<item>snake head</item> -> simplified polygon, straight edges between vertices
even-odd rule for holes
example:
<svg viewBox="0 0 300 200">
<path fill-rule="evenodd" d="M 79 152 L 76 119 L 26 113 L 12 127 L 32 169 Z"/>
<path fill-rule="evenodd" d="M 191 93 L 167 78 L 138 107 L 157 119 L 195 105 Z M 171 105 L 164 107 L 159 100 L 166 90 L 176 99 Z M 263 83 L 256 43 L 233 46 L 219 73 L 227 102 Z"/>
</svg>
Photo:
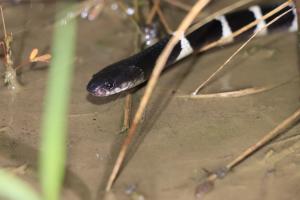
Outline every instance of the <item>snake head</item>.
<svg viewBox="0 0 300 200">
<path fill-rule="evenodd" d="M 145 81 L 143 71 L 139 68 L 133 65 L 126 65 L 127 63 L 120 62 L 109 66 L 101 70 L 97 73 L 93 75 L 92 79 L 89 82 L 87 86 L 87 91 L 92 95 L 101 97 L 113 95 L 132 88 L 138 84 Z"/>
<path fill-rule="evenodd" d="M 113 94 L 112 91 L 113 91 L 115 86 L 115 82 L 113 80 L 104 78 L 105 79 L 100 79 L 93 77 L 89 83 L 88 83 L 87 87 L 87 91 L 91 94 L 95 96 L 108 96 Z"/>
</svg>

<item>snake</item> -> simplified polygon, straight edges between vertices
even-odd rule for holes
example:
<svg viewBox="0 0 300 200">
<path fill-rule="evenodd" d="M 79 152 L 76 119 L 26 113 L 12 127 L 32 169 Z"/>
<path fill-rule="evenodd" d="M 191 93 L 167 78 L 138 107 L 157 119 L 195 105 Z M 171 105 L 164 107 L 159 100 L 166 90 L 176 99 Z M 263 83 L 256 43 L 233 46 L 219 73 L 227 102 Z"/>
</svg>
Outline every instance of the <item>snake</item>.
<svg viewBox="0 0 300 200">
<path fill-rule="evenodd" d="M 298 29 L 297 18 L 297 14 L 295 6 L 291 4 L 270 17 L 266 19 L 262 20 L 250 29 L 235 37 L 229 37 L 234 32 L 240 29 L 250 23 L 260 18 L 271 11 L 276 8 L 279 4 L 268 4 L 266 5 L 253 5 L 247 8 L 227 13 L 219 16 L 208 22 L 191 32 L 182 36 L 171 52 L 168 58 L 164 69 L 167 69 L 175 63 L 192 54 L 206 45 L 224 38 L 229 38 L 225 43 L 230 43 L 249 37 L 255 32 L 260 30 L 259 35 L 267 35 L 274 32 L 283 30 L 293 32 Z M 157 60 L 170 39 L 172 36 L 171 34 L 164 37 L 156 43 L 149 47 L 135 54 L 110 65 L 104 68 L 92 76 L 91 80 L 88 83 L 86 89 L 91 95 L 99 97 L 104 97 L 113 95 L 130 90 L 147 81 L 150 77 Z M 280 15 L 290 10 L 290 11 L 266 28 L 265 25 Z"/>
</svg>

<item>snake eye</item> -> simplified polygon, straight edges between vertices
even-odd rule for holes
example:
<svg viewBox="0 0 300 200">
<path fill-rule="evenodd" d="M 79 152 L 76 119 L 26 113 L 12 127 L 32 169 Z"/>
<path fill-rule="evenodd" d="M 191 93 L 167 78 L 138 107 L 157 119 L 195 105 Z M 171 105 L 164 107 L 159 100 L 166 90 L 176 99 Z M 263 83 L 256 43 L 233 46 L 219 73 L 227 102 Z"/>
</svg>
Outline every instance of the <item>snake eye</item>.
<svg viewBox="0 0 300 200">
<path fill-rule="evenodd" d="M 112 89 L 114 87 L 114 83 L 110 81 L 106 81 L 104 84 L 104 86 L 108 89 Z"/>
</svg>

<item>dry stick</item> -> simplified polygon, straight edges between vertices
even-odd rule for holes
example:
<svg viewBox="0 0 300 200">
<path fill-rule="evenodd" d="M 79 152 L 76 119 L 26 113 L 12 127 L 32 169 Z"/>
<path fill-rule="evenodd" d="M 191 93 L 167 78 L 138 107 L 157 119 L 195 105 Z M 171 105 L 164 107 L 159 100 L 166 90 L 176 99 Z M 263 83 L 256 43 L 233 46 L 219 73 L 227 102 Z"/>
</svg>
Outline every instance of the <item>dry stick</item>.
<svg viewBox="0 0 300 200">
<path fill-rule="evenodd" d="M 157 13 L 159 17 L 159 18 L 168 34 L 172 34 L 173 32 L 168 23 L 163 13 L 160 8 L 160 6 L 157 11 Z"/>
<path fill-rule="evenodd" d="M 246 0 L 242 1 L 239 1 L 232 4 L 228 6 L 221 9 L 205 18 L 194 24 L 188 29 L 187 34 L 192 32 L 194 31 L 206 23 L 212 20 L 217 17 L 229 12 L 247 4 L 254 1 L 255 0 Z M 190 6 L 188 6 L 180 2 L 172 0 L 164 0 L 168 3 L 174 6 L 176 6 L 183 9 L 188 11 L 190 10 Z"/>
<path fill-rule="evenodd" d="M 69 11 L 68 9 L 68 14 L 64 17 L 56 22 L 54 22 L 60 24 L 64 25 L 66 22 L 71 20 L 81 15 L 82 11 L 85 9 L 89 10 L 95 6 L 99 5 L 100 4 L 104 3 L 104 1 L 98 0 L 87 0 L 80 3 L 74 5 Z M 52 26 L 53 25 L 49 26 L 52 27 Z"/>
<path fill-rule="evenodd" d="M 156 13 L 157 13 L 161 22 L 165 29 L 168 34 L 172 34 L 172 31 L 162 11 L 161 12 L 160 4 L 160 0 L 156 0 L 155 3 L 149 13 L 146 21 L 146 24 L 151 24 L 153 20 Z"/>
<path fill-rule="evenodd" d="M 146 106 L 157 82 L 160 74 L 162 71 L 170 54 L 174 47 L 178 42 L 183 35 L 186 30 L 200 11 L 211 1 L 209 0 L 198 0 L 182 22 L 177 30 L 171 38 L 156 62 L 156 64 L 147 85 L 145 91 L 133 120 L 132 124 L 128 132 L 128 134 L 123 143 L 116 161 L 112 172 L 110 176 L 106 187 L 106 191 L 110 191 L 113 183 L 117 176 L 119 172 L 121 166 L 124 160 L 128 147 L 132 140 L 132 139 L 136 132 L 137 127 L 144 112 Z"/>
<path fill-rule="evenodd" d="M 91 20 L 95 20 L 102 12 L 105 6 L 105 1 L 103 0 L 102 1 L 95 5 L 89 13 L 88 15 L 88 19 Z"/>
<path fill-rule="evenodd" d="M 230 36 L 229 36 L 217 41 L 205 46 L 206 47 L 201 48 L 201 50 L 206 50 L 214 47 L 217 46 L 230 38 L 236 37 L 238 35 L 248 30 L 254 26 L 261 21 L 271 16 L 280 11 L 286 7 L 290 5 L 291 0 L 288 1 L 282 4 L 262 17 L 247 25 L 235 32 Z M 197 95 L 200 90 L 213 78 L 217 75 L 216 74 L 220 72 L 236 55 L 253 39 L 258 33 L 266 28 L 277 20 L 284 15 L 279 15 L 281 16 L 277 17 L 273 20 L 267 24 L 261 29 L 257 31 L 236 51 L 226 60 L 224 64 L 219 67 L 214 73 L 199 86 L 197 88 L 190 96 Z M 287 11 L 290 12 L 291 10 Z M 287 12 L 283 13 L 286 14 Z"/>
<path fill-rule="evenodd" d="M 140 21 L 139 10 L 139 1 L 138 0 L 134 0 L 133 3 L 135 12 L 134 13 L 134 17 L 136 21 Z"/>
<path fill-rule="evenodd" d="M 231 162 L 225 166 L 225 169 L 220 169 L 221 172 L 217 172 L 210 175 L 203 183 L 198 186 L 197 185 L 196 193 L 196 197 L 202 198 L 204 194 L 210 191 L 213 187 L 214 183 L 220 176 L 219 174 L 222 174 L 221 178 L 222 178 L 238 164 L 240 163 L 255 152 L 273 139 L 277 137 L 284 132 L 293 126 L 300 118 L 300 109 L 299 109 L 287 118 L 268 133 L 261 139 L 259 141 L 248 148 L 235 159 Z"/>
<path fill-rule="evenodd" d="M 267 91 L 276 87 L 276 85 L 272 86 L 264 87 L 258 87 L 242 89 L 234 91 L 223 92 L 206 94 L 192 95 L 186 95 L 178 96 L 178 97 L 194 99 L 199 99 L 218 98 L 228 98 L 241 97 L 255 94 Z"/>
<path fill-rule="evenodd" d="M 300 17 L 298 16 L 298 17 L 297 20 L 298 18 L 297 24 L 298 22 L 298 27 L 299 27 L 297 31 L 297 41 L 298 39 L 297 44 L 298 55 L 300 55 Z M 296 9 L 298 11 L 300 11 L 300 1 L 298 0 L 294 0 L 294 2 Z M 299 58 L 298 60 L 298 66 L 300 63 Z M 298 14 L 298 12 L 297 12 L 297 16 Z"/>
<path fill-rule="evenodd" d="M 130 126 L 130 119 L 132 111 L 132 94 L 130 93 L 129 92 L 126 96 L 125 100 L 123 116 L 123 123 L 122 128 L 120 132 L 122 133 L 128 130 Z M 135 11 L 134 20 L 138 23 L 140 23 L 141 18 L 140 15 L 140 9 L 139 5 L 138 0 L 134 0 L 134 7 Z M 134 52 L 141 50 L 140 45 L 140 40 L 139 27 L 136 27 L 136 36 L 134 40 Z"/>
<path fill-rule="evenodd" d="M 255 26 L 260 22 L 272 16 L 283 9 L 290 5 L 290 4 L 292 0 L 289 0 L 287 1 L 266 14 L 264 15 L 260 18 L 250 23 L 238 30 L 234 32 L 229 36 L 223 38 L 207 45 L 203 47 L 199 50 L 200 52 L 205 51 L 209 49 L 213 48 L 222 44 L 228 40 L 237 36 L 247 31 Z"/>
<path fill-rule="evenodd" d="M 131 95 L 130 93 L 126 95 L 125 103 L 124 108 L 124 113 L 123 126 L 121 132 L 127 131 L 130 126 L 130 119 L 132 104 L 132 93 Z"/>
<path fill-rule="evenodd" d="M 166 2 L 172 5 L 173 6 L 181 9 L 188 12 L 189 11 L 191 10 L 191 6 L 185 4 L 179 1 L 173 0 L 163 0 Z"/>
<path fill-rule="evenodd" d="M 278 125 L 271 131 L 256 143 L 251 146 L 244 151 L 244 152 L 231 162 L 228 164 L 226 166 L 227 171 L 231 170 L 234 167 L 241 162 L 246 158 L 252 154 L 257 150 L 262 147 L 273 139 L 278 136 L 293 125 L 294 124 L 300 119 L 300 109 L 299 109 L 281 123 Z"/>
<path fill-rule="evenodd" d="M 2 6 L 0 6 L 1 12 L 2 21 L 4 34 L 4 37 L 7 38 L 6 24 L 5 23 L 4 17 L 3 10 Z"/>
<path fill-rule="evenodd" d="M 248 88 L 232 91 L 223 92 L 215 93 L 204 94 L 192 95 L 180 95 L 176 97 L 182 98 L 199 99 L 218 98 L 228 98 L 241 97 L 245 96 L 252 95 L 263 92 L 271 90 L 275 88 L 280 87 L 298 78 L 298 75 L 297 77 L 277 84 L 266 86 L 260 87 L 256 87 Z"/>
<path fill-rule="evenodd" d="M 242 1 L 238 1 L 230 5 L 223 8 L 208 16 L 196 23 L 191 26 L 187 32 L 188 33 L 190 33 L 194 31 L 200 27 L 214 19 L 219 16 L 223 15 L 232 11 L 236 9 L 249 3 L 255 1 L 253 0 L 246 0 Z"/>
<path fill-rule="evenodd" d="M 8 87 L 10 89 L 16 91 L 20 90 L 21 87 L 17 79 L 16 71 L 14 68 L 14 64 L 12 56 L 12 50 L 11 45 L 13 41 L 13 37 L 12 34 L 7 34 L 4 16 L 3 13 L 2 6 L 0 6 L 0 8 L 2 20 L 4 35 L 4 42 L 2 43 L 4 47 L 5 59 L 4 65 L 5 65 L 4 82 Z"/>
<path fill-rule="evenodd" d="M 159 7 L 160 1 L 161 0 L 155 0 L 154 4 L 148 15 L 146 20 L 146 24 L 151 24 L 156 13 Z"/>
<path fill-rule="evenodd" d="M 256 143 L 248 148 L 235 159 L 231 162 L 225 166 L 225 169 L 221 169 L 219 172 L 211 174 L 206 180 L 206 181 L 197 187 L 196 192 L 196 196 L 202 198 L 204 193 L 208 192 L 212 187 L 215 180 L 220 177 L 222 178 L 238 164 L 240 163 L 255 152 L 273 139 L 280 135 L 282 133 L 289 128 L 300 119 L 300 109 L 298 109 L 294 114 L 289 117 L 277 126 L 271 131 Z M 287 13 L 292 11 L 292 9 L 290 9 L 277 17 L 270 22 L 264 27 L 262 28 L 265 28 L 276 21 Z M 254 34 L 255 35 L 258 31 Z"/>
</svg>

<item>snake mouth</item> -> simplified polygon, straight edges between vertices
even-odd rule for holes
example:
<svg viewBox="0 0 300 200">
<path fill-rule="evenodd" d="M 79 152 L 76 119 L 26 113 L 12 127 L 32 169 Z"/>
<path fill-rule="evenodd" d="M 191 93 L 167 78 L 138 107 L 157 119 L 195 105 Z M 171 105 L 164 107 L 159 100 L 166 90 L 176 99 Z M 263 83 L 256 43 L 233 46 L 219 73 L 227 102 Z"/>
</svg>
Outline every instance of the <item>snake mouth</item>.
<svg viewBox="0 0 300 200">
<path fill-rule="evenodd" d="M 102 97 L 111 95 L 110 92 L 103 88 L 99 87 L 97 87 L 92 94 L 95 96 Z"/>
<path fill-rule="evenodd" d="M 105 87 L 105 84 L 100 85 L 96 83 L 93 81 L 91 81 L 87 86 L 87 90 L 91 95 L 99 97 L 105 97 L 113 95 L 121 92 L 131 88 L 133 85 L 132 84 L 124 83 L 119 87 L 114 87 L 107 89 L 109 88 Z"/>
<path fill-rule="evenodd" d="M 109 91 L 95 83 L 93 79 L 88 83 L 88 84 L 86 88 L 89 93 L 94 96 L 100 97 L 104 96 L 108 96 L 109 95 Z"/>
<path fill-rule="evenodd" d="M 87 87 L 87 90 L 91 95 L 99 97 L 108 96 L 109 91 L 106 90 L 98 86 L 98 87 L 93 88 L 89 87 Z"/>
</svg>

